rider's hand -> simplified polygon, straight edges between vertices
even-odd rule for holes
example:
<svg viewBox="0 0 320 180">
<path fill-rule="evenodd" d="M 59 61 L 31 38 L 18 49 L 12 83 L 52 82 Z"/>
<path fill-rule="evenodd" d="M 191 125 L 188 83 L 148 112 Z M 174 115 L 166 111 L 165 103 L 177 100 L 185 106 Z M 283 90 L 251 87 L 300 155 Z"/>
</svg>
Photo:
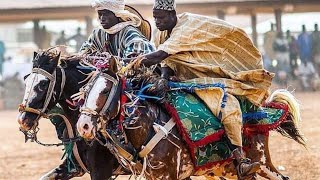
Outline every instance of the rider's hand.
<svg viewBox="0 0 320 180">
<path fill-rule="evenodd" d="M 164 100 L 166 94 L 169 89 L 168 82 L 168 80 L 163 78 L 161 78 L 159 79 L 153 83 L 153 86 L 148 89 L 146 90 L 148 91 L 146 91 L 148 95 L 156 96 L 160 98 L 162 99 L 160 100 Z"/>
<path fill-rule="evenodd" d="M 134 63 L 133 68 L 133 69 L 137 70 L 141 67 L 141 63 L 145 58 L 145 56 L 141 55 L 140 55 L 134 60 L 133 65 Z"/>
</svg>

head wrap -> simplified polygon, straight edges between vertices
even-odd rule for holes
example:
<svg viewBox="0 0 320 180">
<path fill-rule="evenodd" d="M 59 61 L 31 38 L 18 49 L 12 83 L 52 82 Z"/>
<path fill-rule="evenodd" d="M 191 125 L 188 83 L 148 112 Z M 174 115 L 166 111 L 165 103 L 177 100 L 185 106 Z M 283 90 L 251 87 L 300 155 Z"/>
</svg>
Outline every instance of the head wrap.
<svg viewBox="0 0 320 180">
<path fill-rule="evenodd" d="M 110 34 L 114 34 L 120 31 L 127 26 L 131 25 L 135 27 L 139 27 L 141 23 L 141 19 L 136 15 L 126 10 L 125 9 L 125 1 L 123 0 L 92 0 L 92 7 L 96 9 L 97 11 L 100 10 L 106 10 L 104 9 L 111 11 L 115 14 L 115 16 L 120 18 L 125 22 L 121 22 L 115 25 L 109 29 L 105 29 L 106 32 Z"/>
<path fill-rule="evenodd" d="M 176 5 L 175 0 L 155 0 L 154 6 L 153 9 L 162 10 L 164 10 L 171 11 L 176 9 Z"/>
</svg>

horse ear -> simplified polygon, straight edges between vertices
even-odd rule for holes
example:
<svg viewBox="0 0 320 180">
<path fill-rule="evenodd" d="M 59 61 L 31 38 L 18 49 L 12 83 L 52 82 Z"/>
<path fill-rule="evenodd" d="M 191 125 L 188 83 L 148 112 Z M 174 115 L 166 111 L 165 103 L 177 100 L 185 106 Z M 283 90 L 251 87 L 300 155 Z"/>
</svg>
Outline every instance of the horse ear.
<svg viewBox="0 0 320 180">
<path fill-rule="evenodd" d="M 61 52 L 59 52 L 59 54 L 53 59 L 51 60 L 53 61 L 51 61 L 54 66 L 57 66 L 59 62 L 61 54 Z"/>
<path fill-rule="evenodd" d="M 38 53 L 34 51 L 34 55 L 33 59 L 35 59 L 38 55 Z"/>
<path fill-rule="evenodd" d="M 115 73 L 117 73 L 118 69 L 118 66 L 116 58 L 112 56 L 109 60 L 109 70 Z"/>
</svg>

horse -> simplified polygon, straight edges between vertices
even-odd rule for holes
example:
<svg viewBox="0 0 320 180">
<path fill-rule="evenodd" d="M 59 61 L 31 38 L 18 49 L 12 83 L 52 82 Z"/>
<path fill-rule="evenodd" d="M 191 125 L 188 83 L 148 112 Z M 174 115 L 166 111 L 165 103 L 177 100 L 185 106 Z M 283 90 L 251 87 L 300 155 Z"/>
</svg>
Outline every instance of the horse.
<svg viewBox="0 0 320 180">
<path fill-rule="evenodd" d="M 133 174 L 139 174 L 147 179 L 186 179 L 195 174 L 195 169 L 188 149 L 172 120 L 173 114 L 168 113 L 167 109 L 152 100 L 137 100 L 131 98 L 129 94 L 125 94 L 123 88 L 126 83 L 113 69 L 108 69 L 103 72 L 99 73 L 88 85 L 85 95 L 85 102 L 80 109 L 81 113 L 77 123 L 77 130 L 82 137 L 89 141 L 93 139 L 99 131 L 109 140 L 108 146 L 111 152 L 120 159 L 124 166 L 129 166 Z M 268 179 L 288 179 L 290 178 L 282 174 L 276 169 L 272 163 L 269 151 L 269 134 L 253 134 L 243 143 L 250 148 L 246 150 L 247 157 L 254 162 L 259 162 L 261 166 L 257 173 L 252 176 L 247 177 L 246 179 L 256 179 L 257 174 Z M 275 91 L 267 102 L 282 102 L 289 106 L 289 114 L 281 124 L 277 130 L 283 135 L 293 139 L 300 144 L 305 145 L 303 137 L 298 129 L 296 121 L 299 117 L 299 108 L 295 99 L 288 91 Z M 237 179 L 236 169 L 232 161 L 224 161 L 203 173 L 206 177 L 215 177 Z M 113 134 L 111 125 L 119 120 L 119 126 L 123 126 L 125 141 L 132 145 L 135 150 L 132 154 L 119 145 L 119 141 Z M 125 99 L 133 99 L 129 103 L 124 104 Z M 125 110 L 124 106 L 129 107 Z"/>
<path fill-rule="evenodd" d="M 78 173 L 76 172 L 68 172 L 68 164 L 66 160 L 60 165 L 41 177 L 40 179 L 69 179 L 82 176 L 86 172 L 90 172 L 91 179 L 97 180 L 110 178 L 113 174 L 113 171 L 118 167 L 118 163 L 112 154 L 108 150 L 108 149 L 95 142 L 90 146 L 82 139 L 77 139 L 74 134 L 76 132 L 75 127 L 79 115 L 79 111 L 71 102 L 71 96 L 79 91 L 79 90 L 88 80 L 87 74 L 93 70 L 83 69 L 79 69 L 80 57 L 71 56 L 62 59 L 58 53 L 48 49 L 45 51 L 34 52 L 33 68 L 31 73 L 25 77 L 25 83 L 26 87 L 23 101 L 19 108 L 20 113 L 18 117 L 18 121 L 20 125 L 20 130 L 25 133 L 27 139 L 36 140 L 36 134 L 38 131 L 39 118 L 44 117 L 53 117 L 48 113 L 57 103 L 61 106 L 66 116 L 61 116 L 67 125 L 67 132 L 64 132 L 64 136 L 62 140 L 67 140 L 74 143 L 71 147 L 73 150 L 74 156 L 81 167 Z M 61 61 L 61 66 L 57 64 Z"/>
</svg>

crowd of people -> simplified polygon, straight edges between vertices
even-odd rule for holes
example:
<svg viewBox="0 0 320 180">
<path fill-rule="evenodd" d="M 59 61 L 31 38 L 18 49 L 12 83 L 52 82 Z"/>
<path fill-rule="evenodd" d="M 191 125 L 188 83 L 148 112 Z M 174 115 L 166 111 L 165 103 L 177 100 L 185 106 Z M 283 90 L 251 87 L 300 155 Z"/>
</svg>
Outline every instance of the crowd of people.
<svg viewBox="0 0 320 180">
<path fill-rule="evenodd" d="M 81 28 L 79 27 L 78 26 L 76 34 L 69 37 L 66 37 L 65 32 L 64 30 L 60 32 L 59 36 L 55 41 L 52 37 L 53 33 L 47 30 L 46 26 L 43 26 L 34 38 L 37 43 L 38 48 L 41 49 L 46 49 L 52 46 L 53 45 L 64 45 L 73 46 L 75 52 L 79 50 L 82 44 L 87 38 L 86 36 L 81 33 Z M 73 41 L 74 41 L 74 43 L 70 43 Z"/>
<path fill-rule="evenodd" d="M 302 31 L 296 38 L 288 29 L 285 36 L 283 32 L 279 32 L 275 31 L 274 24 L 271 24 L 271 30 L 265 33 L 264 40 L 264 51 L 265 49 L 264 60 L 265 68 L 276 73 L 275 81 L 281 85 L 287 86 L 290 80 L 298 80 L 300 83 L 301 89 L 305 91 L 316 90 L 319 85 L 320 61 L 320 33 L 318 29 L 318 24 L 314 24 L 314 31 L 311 33 L 307 32 L 305 25 L 302 25 Z"/>
<path fill-rule="evenodd" d="M 73 41 L 75 42 L 75 47 L 74 47 L 77 52 L 81 47 L 83 43 L 87 40 L 87 37 L 82 34 L 81 32 L 81 28 L 79 27 L 78 26 L 76 34 L 70 37 L 66 37 L 65 35 L 65 31 L 61 31 L 60 35 L 56 41 L 55 40 L 55 45 L 70 45 L 70 42 Z"/>
</svg>

